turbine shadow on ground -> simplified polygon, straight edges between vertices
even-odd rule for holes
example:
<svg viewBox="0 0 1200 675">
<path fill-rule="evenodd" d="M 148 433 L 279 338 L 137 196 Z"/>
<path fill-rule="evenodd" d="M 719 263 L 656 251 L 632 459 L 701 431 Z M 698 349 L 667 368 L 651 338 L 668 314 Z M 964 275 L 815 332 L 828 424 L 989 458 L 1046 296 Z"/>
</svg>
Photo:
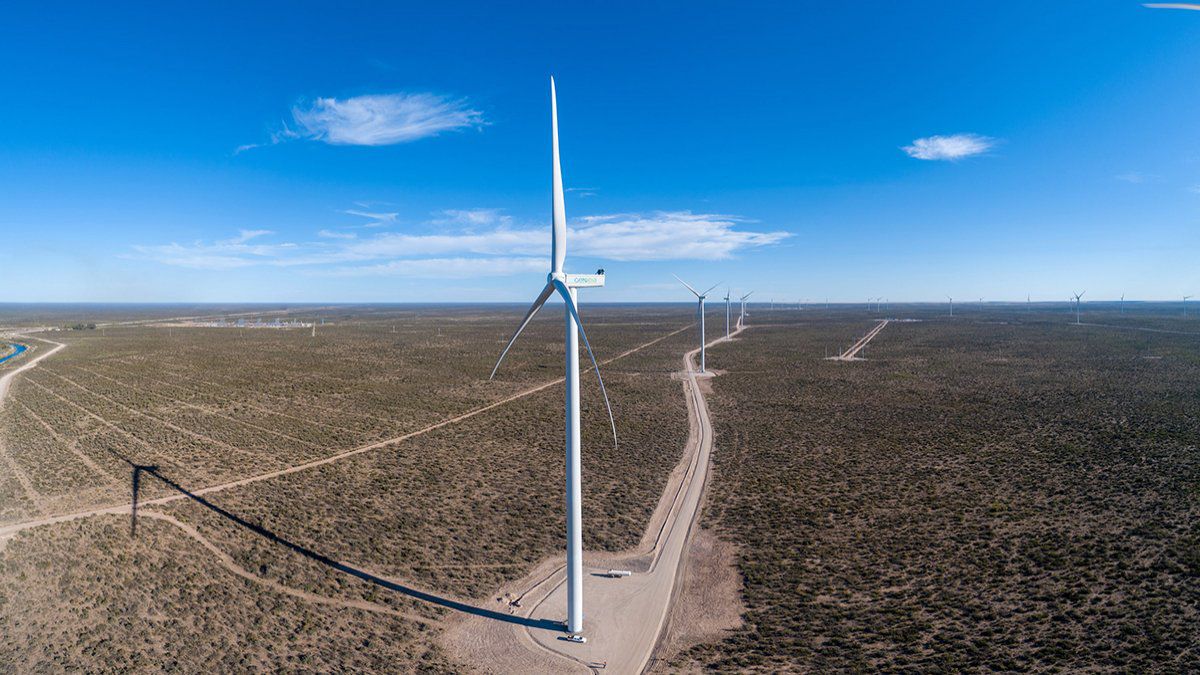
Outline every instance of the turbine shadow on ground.
<svg viewBox="0 0 1200 675">
<path fill-rule="evenodd" d="M 141 474 L 151 475 L 181 494 L 216 514 L 256 534 L 330 568 L 383 588 L 441 607 L 490 619 L 512 623 L 532 628 L 561 631 L 563 626 L 561 622 L 543 619 L 535 619 L 482 608 L 400 584 L 338 561 L 285 538 L 259 525 L 252 523 L 190 491 L 159 472 L 157 467 L 135 464 L 126 459 L 133 469 L 133 503 L 136 504 Z M 132 531 L 136 534 L 136 506 L 131 514 L 135 518 Z"/>
</svg>

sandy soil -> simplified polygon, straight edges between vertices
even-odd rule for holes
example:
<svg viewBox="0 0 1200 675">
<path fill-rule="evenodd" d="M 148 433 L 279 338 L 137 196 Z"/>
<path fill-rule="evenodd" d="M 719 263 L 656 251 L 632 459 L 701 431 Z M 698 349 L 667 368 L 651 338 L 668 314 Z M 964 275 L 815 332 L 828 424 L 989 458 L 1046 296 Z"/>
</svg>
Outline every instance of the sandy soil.
<svg viewBox="0 0 1200 675">
<path fill-rule="evenodd" d="M 201 496 L 278 477 L 340 461 L 352 456 L 384 448 L 470 418 L 511 402 L 531 395 L 562 382 L 564 378 L 557 378 L 495 402 L 403 435 L 354 448 L 316 460 L 192 491 L 194 495 Z M 130 503 L 114 505 L 39 518 L 0 527 L 0 541 L 10 538 L 22 530 L 96 515 L 129 513 Z M 32 367 L 43 358 L 49 356 L 65 346 L 60 344 L 8 374 L 0 382 L 0 406 L 7 391 L 10 378 L 25 369 Z M 684 327 L 605 360 L 600 364 L 607 364 L 642 350 L 689 328 Z M 143 506 L 158 505 L 186 499 L 185 495 L 176 494 L 139 503 Z M 105 420 L 96 418 L 102 423 L 118 431 L 122 431 Z"/>
<path fill-rule="evenodd" d="M 665 629 L 647 671 L 651 673 L 678 672 L 677 668 L 668 665 L 679 654 L 695 645 L 722 640 L 728 632 L 741 627 L 744 605 L 741 599 L 742 580 L 737 565 L 736 548 L 732 543 L 722 540 L 711 530 L 702 527 L 694 535 L 685 557 L 681 582 L 678 596 L 671 609 Z M 694 672 L 701 671 L 698 665 Z"/>
<path fill-rule="evenodd" d="M 512 622 L 477 616 L 460 617 L 444 634 L 444 644 L 450 654 L 488 673 L 571 672 L 639 673 L 645 670 L 659 642 L 688 568 L 684 564 L 692 545 L 710 462 L 712 430 L 700 383 L 713 374 L 698 375 L 694 361 L 698 348 L 684 355 L 684 390 L 689 402 L 689 438 L 682 460 L 673 473 L 638 549 L 620 554 L 585 553 L 585 644 L 567 642 L 562 624 L 565 613 L 565 575 L 561 558 L 541 565 L 535 573 L 495 594 L 496 610 L 508 613 Z M 727 578 L 705 591 L 698 604 L 691 602 L 681 613 L 679 635 L 691 636 L 726 627 L 730 614 L 739 615 L 736 572 L 716 570 Z M 699 575 L 730 564 L 718 554 L 715 560 L 699 562 L 695 574 Z M 707 606 L 727 602 L 730 611 L 716 612 L 712 620 L 699 618 Z M 609 578 L 604 572 L 616 568 L 634 572 L 626 578 Z M 655 542 L 648 553 L 644 547 L 648 541 Z M 695 585 L 706 584 L 697 575 Z"/>
</svg>

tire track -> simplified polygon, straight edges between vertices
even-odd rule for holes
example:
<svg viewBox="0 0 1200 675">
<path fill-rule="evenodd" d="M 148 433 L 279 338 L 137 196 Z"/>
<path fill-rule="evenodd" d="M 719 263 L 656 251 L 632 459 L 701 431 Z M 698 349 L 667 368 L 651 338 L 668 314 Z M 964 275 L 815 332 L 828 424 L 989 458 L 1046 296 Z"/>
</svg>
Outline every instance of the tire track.
<svg viewBox="0 0 1200 675">
<path fill-rule="evenodd" d="M 516 393 L 489 404 L 402 435 L 360 446 L 325 457 L 284 468 L 194 490 L 192 495 L 203 496 L 335 463 L 354 456 L 396 445 L 410 439 L 471 418 L 542 391 L 563 382 L 564 378 L 560 377 Z M 8 538 L 23 530 L 103 514 L 128 512 L 132 504 L 125 503 L 29 520 L 0 527 L 0 540 Z M 162 457 L 149 444 L 92 412 L 31 380 L 27 380 L 39 386 L 65 402 L 82 410 L 105 425 L 133 439 L 151 452 L 153 456 Z M 654 345 L 691 328 L 690 324 L 600 362 L 602 366 L 611 363 Z M 139 502 L 143 506 L 164 504 L 186 499 L 186 495 L 176 494 Z"/>
</svg>

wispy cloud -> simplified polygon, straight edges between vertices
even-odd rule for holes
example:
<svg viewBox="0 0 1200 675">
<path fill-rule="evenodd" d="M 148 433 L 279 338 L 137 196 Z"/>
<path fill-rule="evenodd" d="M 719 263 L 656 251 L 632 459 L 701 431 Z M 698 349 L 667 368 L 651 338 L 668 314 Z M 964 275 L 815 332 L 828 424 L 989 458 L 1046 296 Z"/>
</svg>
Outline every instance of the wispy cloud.
<svg viewBox="0 0 1200 675">
<path fill-rule="evenodd" d="M 575 193 L 577 197 L 584 198 L 594 196 L 598 193 L 598 188 L 590 187 L 568 187 L 565 192 L 571 193 Z"/>
<path fill-rule="evenodd" d="M 301 137 L 336 145 L 378 146 L 410 142 L 449 131 L 480 127 L 484 124 L 483 113 L 468 106 L 466 99 L 455 99 L 428 93 L 396 93 L 353 97 L 344 99 L 319 98 L 308 104 L 294 106 L 292 116 L 297 126 L 295 133 Z"/>
<path fill-rule="evenodd" d="M 398 217 L 398 212 L 373 212 L 350 209 L 342 211 L 343 213 L 368 219 L 372 222 L 360 227 L 379 227 L 389 223 L 394 223 Z"/>
<path fill-rule="evenodd" d="M 283 123 L 281 128 L 271 134 L 268 142 L 243 144 L 234 149 L 235 156 L 249 150 L 292 140 L 312 140 L 334 145 L 383 146 L 410 142 L 447 132 L 481 127 L 486 125 L 482 112 L 472 107 L 465 98 L 456 98 L 430 93 L 399 92 L 342 98 L 324 97 L 297 104 L 291 110 L 291 123 Z"/>
<path fill-rule="evenodd" d="M 981 135 L 970 133 L 948 135 L 937 135 L 915 139 L 911 145 L 903 146 L 902 150 L 911 157 L 923 160 L 931 160 L 954 161 L 984 153 L 996 145 L 996 139 Z"/>
<path fill-rule="evenodd" d="M 430 221 L 433 225 L 457 225 L 469 227 L 476 227 L 492 225 L 500 225 L 507 226 L 511 224 L 513 218 L 502 213 L 501 209 L 489 208 L 478 208 L 474 209 L 460 210 L 451 209 L 438 212 L 437 217 Z"/>
<path fill-rule="evenodd" d="M 237 236 L 229 240 L 231 243 L 240 244 L 250 241 L 250 240 L 273 234 L 274 232 L 270 230 L 261 229 L 255 230 L 248 230 L 242 229 Z"/>
<path fill-rule="evenodd" d="M 1183 10 L 1200 11 L 1200 4 L 1192 3 L 1143 3 L 1143 7 L 1154 9 L 1174 9 Z"/>
<path fill-rule="evenodd" d="M 317 232 L 314 241 L 273 243 L 260 239 L 272 233 L 264 230 L 244 230 L 234 237 L 218 241 L 134 246 L 135 256 L 169 265 L 204 269 L 225 270 L 251 266 L 311 267 L 315 273 L 344 276 L 393 275 L 459 275 L 451 270 L 475 267 L 491 276 L 544 269 L 550 243 L 546 226 L 513 227 L 511 217 L 495 209 L 447 210 L 422 226 L 430 231 L 421 233 L 383 232 L 364 237 L 326 228 Z M 574 256 L 623 261 L 685 260 L 725 260 L 741 252 L 777 244 L 791 235 L 783 231 L 764 232 L 746 229 L 747 220 L 733 216 L 682 211 L 663 211 L 640 214 L 617 214 L 583 217 L 572 222 L 569 231 L 569 253 Z"/>
<path fill-rule="evenodd" d="M 196 241 L 190 244 L 171 243 L 164 245 L 133 245 L 136 256 L 173 266 L 211 270 L 227 270 L 267 263 L 284 258 L 298 250 L 294 244 L 273 244 L 251 243 L 251 240 L 273 234 L 267 230 L 241 230 L 237 236 L 209 243 Z"/>
<path fill-rule="evenodd" d="M 1113 176 L 1116 180 L 1133 184 L 1140 184 L 1157 180 L 1158 176 L 1151 174 L 1147 174 L 1136 171 L 1131 171 Z"/>
<path fill-rule="evenodd" d="M 508 276 L 514 274 L 544 272 L 548 264 L 544 257 L 502 257 L 488 258 L 456 257 L 394 260 L 379 264 L 338 267 L 317 273 L 324 276 L 351 277 L 386 276 L 457 279 L 466 278 Z"/>
<path fill-rule="evenodd" d="M 659 211 L 646 214 L 618 214 L 586 217 L 572 230 L 569 240 L 569 249 L 582 255 L 625 261 L 695 259 L 702 260 L 718 260 L 730 258 L 737 252 L 777 244 L 791 235 L 785 231 L 761 232 L 738 229 L 737 225 L 748 221 L 735 216 L 711 214 L 695 214 L 688 211 Z"/>
</svg>

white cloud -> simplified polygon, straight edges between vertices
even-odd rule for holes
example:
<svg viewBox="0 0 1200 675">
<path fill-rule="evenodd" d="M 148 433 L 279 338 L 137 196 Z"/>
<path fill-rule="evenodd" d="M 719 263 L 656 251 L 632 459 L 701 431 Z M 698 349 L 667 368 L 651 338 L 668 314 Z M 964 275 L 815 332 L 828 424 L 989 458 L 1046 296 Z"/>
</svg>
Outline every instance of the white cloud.
<svg viewBox="0 0 1200 675">
<path fill-rule="evenodd" d="M 1136 171 L 1130 171 L 1114 176 L 1116 180 L 1133 184 L 1140 184 L 1157 180 L 1158 176 L 1151 174 L 1147 174 Z"/>
<path fill-rule="evenodd" d="M 437 213 L 438 217 L 429 222 L 435 225 L 459 225 L 473 227 L 492 225 L 510 225 L 512 220 L 510 216 L 503 215 L 500 209 L 490 208 L 478 208 L 465 210 L 444 210 Z"/>
<path fill-rule="evenodd" d="M 544 257 L 508 257 L 486 258 L 455 257 L 397 260 L 371 265 L 337 267 L 321 274 L 329 276 L 350 277 L 379 276 L 400 276 L 405 277 L 459 279 L 466 278 L 507 276 L 518 273 L 527 273 L 545 272 L 548 262 Z"/>
<path fill-rule="evenodd" d="M 344 99 L 318 98 L 310 104 L 295 106 L 291 111 L 297 129 L 286 130 L 288 134 L 336 145 L 378 146 L 409 142 L 448 131 L 481 127 L 484 123 L 482 112 L 468 106 L 466 101 L 427 93 L 396 93 L 353 97 Z"/>
<path fill-rule="evenodd" d="M 373 212 L 350 209 L 342 211 L 346 214 L 365 218 L 374 222 L 360 226 L 363 227 L 379 227 L 389 223 L 394 223 L 399 215 L 397 212 Z"/>
<path fill-rule="evenodd" d="M 189 244 L 172 243 L 164 245 L 134 245 L 133 249 L 139 257 L 146 258 L 168 265 L 198 269 L 215 270 L 227 270 L 267 263 L 285 258 L 296 250 L 295 244 L 262 244 L 248 243 L 253 239 L 272 234 L 266 230 L 242 230 L 237 236 L 207 244 L 199 241 Z"/>
<path fill-rule="evenodd" d="M 1143 7 L 1154 9 L 1170 9 L 1185 10 L 1200 11 L 1200 4 L 1192 3 L 1143 3 Z"/>
<path fill-rule="evenodd" d="M 271 232 L 264 230 L 243 230 L 235 237 L 210 243 L 152 245 L 134 246 L 136 256 L 169 265 L 214 270 L 225 270 L 251 266 L 314 267 L 318 273 L 352 276 L 372 275 L 461 277 L 481 274 L 493 276 L 545 269 L 549 252 L 549 228 L 545 226 L 514 228 L 510 217 L 494 209 L 441 211 L 442 218 L 424 224 L 436 231 L 424 233 L 381 232 L 364 238 L 336 230 L 319 230 L 315 241 L 296 243 L 272 243 L 257 241 Z M 624 261 L 727 259 L 742 251 L 777 244 L 791 235 L 785 231 L 763 232 L 743 229 L 744 219 L 732 216 L 675 211 L 640 214 L 618 214 L 583 217 L 570 223 L 568 239 L 568 255 Z"/>
<path fill-rule="evenodd" d="M 624 261 L 693 259 L 704 260 L 729 259 L 737 251 L 776 244 L 791 235 L 785 231 L 758 232 L 735 229 L 737 224 L 744 221 L 739 217 L 710 214 L 694 214 L 689 211 L 662 211 L 646 214 L 623 214 L 587 217 L 582 220 L 583 226 L 572 229 L 568 239 L 568 251 L 583 255 Z"/>
<path fill-rule="evenodd" d="M 1189 191 L 1196 194 L 1200 194 L 1200 184 L 1196 184 L 1187 189 L 1189 190 Z"/>
<path fill-rule="evenodd" d="M 272 234 L 274 233 L 269 230 L 248 230 L 242 229 L 237 236 L 227 241 L 236 244 L 241 244 L 251 240 L 257 238 Z"/>
<path fill-rule="evenodd" d="M 912 144 L 901 148 L 911 157 L 923 160 L 948 160 L 953 161 L 984 153 L 996 145 L 996 139 L 976 134 L 966 133 L 943 136 L 937 135 L 915 139 Z"/>
</svg>

